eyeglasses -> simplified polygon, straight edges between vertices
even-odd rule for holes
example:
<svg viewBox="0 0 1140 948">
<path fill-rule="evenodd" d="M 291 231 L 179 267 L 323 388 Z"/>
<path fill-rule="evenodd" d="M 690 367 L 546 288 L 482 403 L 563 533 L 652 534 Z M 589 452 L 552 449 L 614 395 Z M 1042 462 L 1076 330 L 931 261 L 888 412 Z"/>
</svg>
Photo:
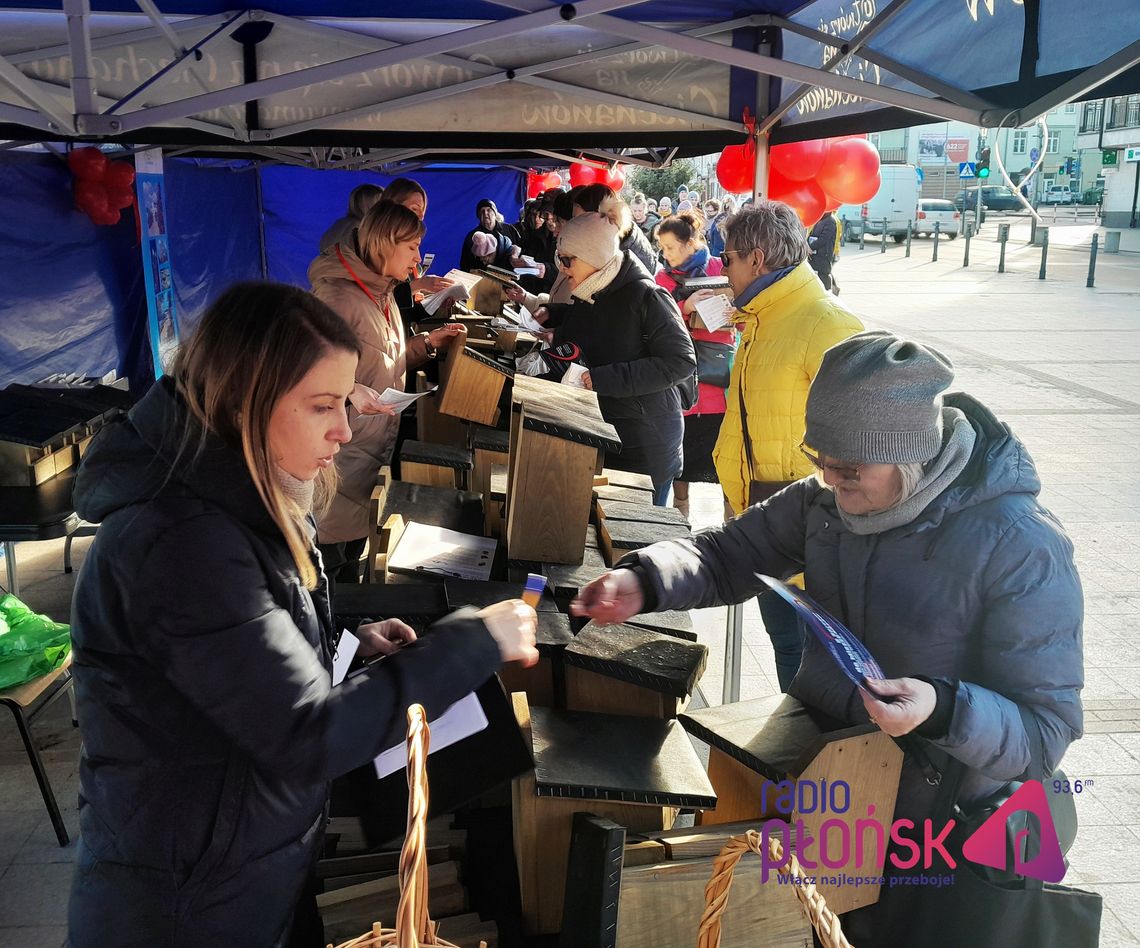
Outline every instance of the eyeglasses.
<svg viewBox="0 0 1140 948">
<path fill-rule="evenodd" d="M 756 248 L 750 248 L 745 250 L 728 250 L 722 251 L 719 255 L 721 262 L 724 267 L 728 267 L 730 264 L 729 256 L 732 254 L 744 254 L 753 252 Z"/>
<path fill-rule="evenodd" d="M 559 265 L 564 269 L 569 270 L 572 264 L 577 258 L 576 256 L 558 255 L 557 258 Z"/>
<path fill-rule="evenodd" d="M 820 471 L 831 472 L 842 479 L 859 481 L 862 464 L 846 465 L 841 465 L 825 463 L 822 457 L 809 450 L 805 443 L 801 443 L 799 449 L 808 461 Z"/>
</svg>

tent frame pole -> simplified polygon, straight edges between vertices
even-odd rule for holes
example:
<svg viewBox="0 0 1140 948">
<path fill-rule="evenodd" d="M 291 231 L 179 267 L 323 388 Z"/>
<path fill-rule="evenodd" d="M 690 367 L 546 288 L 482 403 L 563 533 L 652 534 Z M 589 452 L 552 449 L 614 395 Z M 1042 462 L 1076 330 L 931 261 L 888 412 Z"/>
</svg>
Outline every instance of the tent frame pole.
<svg viewBox="0 0 1140 948">
<path fill-rule="evenodd" d="M 823 71 L 832 73 L 848 62 L 880 31 L 899 13 L 909 5 L 912 0 L 894 0 L 851 39 L 841 43 L 840 51 L 824 64 Z M 777 108 L 765 116 L 758 126 L 758 132 L 768 132 L 786 114 L 807 96 L 814 86 L 804 82 L 793 93 L 781 102 Z M 834 42 L 840 42 L 840 38 L 835 38 Z"/>
</svg>

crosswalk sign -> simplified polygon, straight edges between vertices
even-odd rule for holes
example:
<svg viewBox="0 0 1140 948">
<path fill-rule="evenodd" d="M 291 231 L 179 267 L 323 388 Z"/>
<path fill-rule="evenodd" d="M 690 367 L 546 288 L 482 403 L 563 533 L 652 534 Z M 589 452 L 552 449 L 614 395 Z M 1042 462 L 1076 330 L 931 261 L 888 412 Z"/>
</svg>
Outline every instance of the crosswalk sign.
<svg viewBox="0 0 1140 948">
<path fill-rule="evenodd" d="M 976 167 L 974 162 L 963 162 L 958 164 L 959 170 L 959 178 L 963 179 L 976 178 Z"/>
</svg>

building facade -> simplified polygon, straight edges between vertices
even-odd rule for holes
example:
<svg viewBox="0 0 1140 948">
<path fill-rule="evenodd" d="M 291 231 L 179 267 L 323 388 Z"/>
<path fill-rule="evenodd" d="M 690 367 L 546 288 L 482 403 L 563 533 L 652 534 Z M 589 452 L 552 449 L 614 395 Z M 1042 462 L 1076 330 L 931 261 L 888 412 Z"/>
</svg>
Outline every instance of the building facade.
<svg viewBox="0 0 1140 948">
<path fill-rule="evenodd" d="M 1108 228 L 1135 228 L 1140 225 L 1138 202 L 1140 195 L 1140 94 L 1086 102 L 1081 105 L 1078 132 L 1078 143 L 1085 153 L 1096 153 L 1102 162 L 1101 175 L 1104 185 L 1102 224 Z"/>
</svg>

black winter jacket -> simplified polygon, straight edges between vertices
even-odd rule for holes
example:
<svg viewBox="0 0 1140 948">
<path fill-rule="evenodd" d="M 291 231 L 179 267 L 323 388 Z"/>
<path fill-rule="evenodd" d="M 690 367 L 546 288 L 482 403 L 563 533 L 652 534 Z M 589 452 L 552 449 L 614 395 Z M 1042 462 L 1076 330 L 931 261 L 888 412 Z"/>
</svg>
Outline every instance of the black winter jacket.
<svg viewBox="0 0 1140 948">
<path fill-rule="evenodd" d="M 472 612 L 447 618 L 421 640 L 334 688 L 329 677 L 336 640 L 324 579 L 314 593 L 304 588 L 282 538 L 255 490 L 240 452 L 209 435 L 200 454 L 177 452 L 190 420 L 169 379 L 162 379 L 132 411 L 127 421 L 102 432 L 79 470 L 75 498 L 79 514 L 101 525 L 76 585 L 72 614 L 74 670 L 82 739 L 80 806 L 81 841 L 70 902 L 70 944 L 77 948 L 119 946 L 275 945 L 281 941 L 323 835 L 329 782 L 402 739 L 407 705 L 420 701 L 432 717 L 489 677 L 500 663 L 495 641 Z"/>
<path fill-rule="evenodd" d="M 676 386 L 695 372 L 696 360 L 692 341 L 672 296 L 657 284 L 637 259 L 626 252 L 618 276 L 589 303 L 576 298 L 562 313 L 562 319 L 556 331 L 554 343 L 573 342 L 580 347 L 605 419 L 614 425 L 618 419 L 647 419 L 681 413 L 681 401 Z"/>
</svg>

